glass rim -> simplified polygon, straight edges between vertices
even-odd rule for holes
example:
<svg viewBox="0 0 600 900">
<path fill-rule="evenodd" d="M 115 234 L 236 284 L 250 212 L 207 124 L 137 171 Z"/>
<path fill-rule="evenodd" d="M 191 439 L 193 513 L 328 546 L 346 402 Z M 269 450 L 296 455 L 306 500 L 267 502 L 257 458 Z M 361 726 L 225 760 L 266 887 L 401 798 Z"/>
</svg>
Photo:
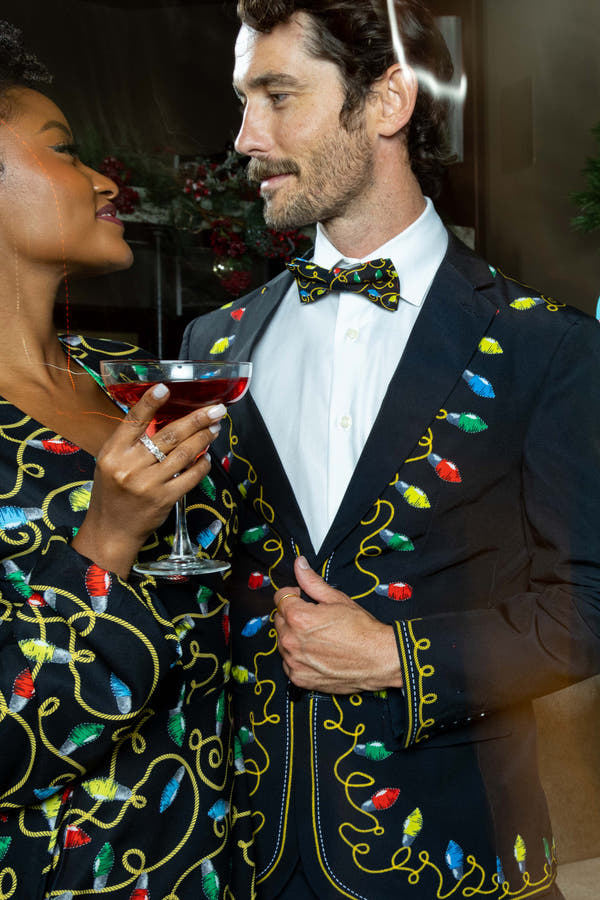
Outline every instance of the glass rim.
<svg viewBox="0 0 600 900">
<path fill-rule="evenodd" d="M 217 360 L 195 359 L 173 359 L 141 358 L 137 357 L 131 358 L 124 357 L 119 359 L 109 358 L 99 360 L 100 364 L 135 364 L 168 365 L 196 365 L 229 366 L 252 365 L 252 361 L 246 360 L 241 360 L 237 361 L 231 360 L 225 360 L 221 361 Z"/>
</svg>

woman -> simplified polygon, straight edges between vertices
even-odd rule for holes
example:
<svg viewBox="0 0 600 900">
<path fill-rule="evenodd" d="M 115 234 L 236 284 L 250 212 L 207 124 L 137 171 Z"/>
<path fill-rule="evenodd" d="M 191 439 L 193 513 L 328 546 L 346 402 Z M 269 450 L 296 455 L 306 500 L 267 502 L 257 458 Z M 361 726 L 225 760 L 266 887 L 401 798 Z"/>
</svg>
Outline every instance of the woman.
<svg viewBox="0 0 600 900">
<path fill-rule="evenodd" d="M 200 410 L 155 433 L 152 441 L 167 458 L 159 461 L 139 439 L 168 394 L 164 385 L 153 388 L 124 416 L 103 390 L 98 374 L 100 358 L 146 355 L 131 346 L 57 335 L 52 325 L 55 294 L 62 279 L 128 268 L 133 260 L 113 203 L 118 191 L 113 182 L 84 165 L 77 157 L 68 123 L 53 102 L 34 88 L 47 77 L 41 64 L 22 49 L 17 29 L 0 22 L 0 742 L 0 895 L 28 899 L 100 894 L 122 899 L 247 897 L 252 893 L 246 863 L 233 867 L 243 888 L 232 887 L 230 849 L 234 842 L 248 859 L 244 836 L 231 840 L 232 819 L 245 826 L 250 820 L 232 801 L 234 773 L 226 683 L 227 604 L 219 580 L 178 584 L 137 577 L 130 570 L 137 555 L 167 553 L 172 527 L 164 524 L 178 496 L 201 485 L 190 503 L 194 534 L 218 519 L 223 526 L 214 546 L 225 553 L 234 505 L 227 491 L 209 478 L 209 458 L 201 455 L 218 431 L 224 407 Z"/>
</svg>

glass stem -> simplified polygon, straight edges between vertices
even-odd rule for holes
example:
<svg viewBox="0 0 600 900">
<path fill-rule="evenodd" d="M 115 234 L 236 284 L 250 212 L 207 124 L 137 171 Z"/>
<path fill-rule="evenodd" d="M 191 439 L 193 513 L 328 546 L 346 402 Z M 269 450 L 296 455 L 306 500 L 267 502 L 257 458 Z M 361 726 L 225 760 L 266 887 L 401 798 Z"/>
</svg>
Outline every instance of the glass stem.
<svg viewBox="0 0 600 900">
<path fill-rule="evenodd" d="M 180 559 L 194 559 L 196 556 L 196 550 L 189 537 L 186 520 L 186 499 L 184 494 L 177 502 L 175 509 L 175 530 L 172 550 L 169 558 Z"/>
</svg>

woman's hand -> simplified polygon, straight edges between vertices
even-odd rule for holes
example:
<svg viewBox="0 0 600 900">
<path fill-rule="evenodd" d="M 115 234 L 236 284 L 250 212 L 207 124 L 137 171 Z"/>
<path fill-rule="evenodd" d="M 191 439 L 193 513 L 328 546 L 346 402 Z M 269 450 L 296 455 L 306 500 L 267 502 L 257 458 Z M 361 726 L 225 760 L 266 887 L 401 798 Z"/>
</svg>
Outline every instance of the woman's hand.
<svg viewBox="0 0 600 900">
<path fill-rule="evenodd" d="M 198 484 L 210 471 L 210 461 L 206 449 L 219 432 L 219 423 L 227 411 L 223 405 L 201 408 L 167 425 L 153 435 L 152 441 L 165 456 L 160 462 L 140 439 L 168 396 L 168 389 L 162 383 L 148 390 L 122 421 L 98 454 L 89 510 L 71 546 L 101 567 L 126 578 L 140 548 L 150 533 L 162 524 L 178 499 Z"/>
</svg>

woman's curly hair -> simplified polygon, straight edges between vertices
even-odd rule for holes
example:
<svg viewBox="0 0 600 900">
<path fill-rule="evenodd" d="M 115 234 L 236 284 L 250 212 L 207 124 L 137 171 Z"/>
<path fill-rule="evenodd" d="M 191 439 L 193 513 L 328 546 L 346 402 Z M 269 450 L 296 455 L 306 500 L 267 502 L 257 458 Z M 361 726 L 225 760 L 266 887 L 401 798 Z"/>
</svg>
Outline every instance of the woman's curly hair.
<svg viewBox="0 0 600 900">
<path fill-rule="evenodd" d="M 41 84 L 49 83 L 52 79 L 44 64 L 23 46 L 21 30 L 4 20 L 0 20 L 0 114 L 5 119 L 7 112 L 5 108 L 5 95 L 8 90 L 15 87 L 29 87 L 35 89 Z"/>
<path fill-rule="evenodd" d="M 287 22 L 294 13 L 303 12 L 309 16 L 314 27 L 308 36 L 307 47 L 316 57 L 332 61 L 341 70 L 346 92 L 340 123 L 347 128 L 354 114 L 361 109 L 374 83 L 392 65 L 397 62 L 387 10 L 386 0 L 238 0 L 238 14 L 243 23 L 265 34 L 278 24 Z M 420 83 L 416 105 L 410 121 L 404 130 L 411 165 L 424 193 L 433 197 L 439 194 L 444 167 L 453 160 L 448 148 L 447 127 L 447 103 L 430 93 L 427 84 Z M 394 0 L 397 21 L 406 59 L 410 66 L 428 72 L 438 83 L 447 84 L 453 76 L 453 65 L 448 49 L 431 13 L 420 0 Z"/>
</svg>

